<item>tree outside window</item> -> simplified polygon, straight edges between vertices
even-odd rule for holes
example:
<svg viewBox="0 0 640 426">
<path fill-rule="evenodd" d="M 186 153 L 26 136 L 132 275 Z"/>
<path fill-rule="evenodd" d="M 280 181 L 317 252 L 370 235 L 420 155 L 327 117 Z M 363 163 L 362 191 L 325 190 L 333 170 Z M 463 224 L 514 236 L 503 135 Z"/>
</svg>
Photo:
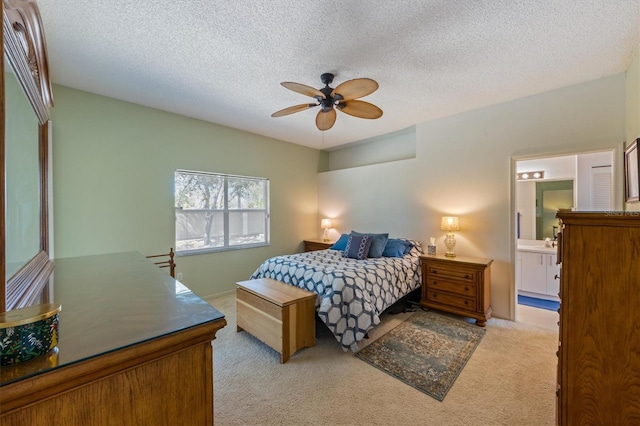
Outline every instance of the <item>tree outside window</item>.
<svg viewBox="0 0 640 426">
<path fill-rule="evenodd" d="M 177 170 L 175 174 L 176 248 L 177 253 L 197 253 L 269 245 L 269 212 L 268 208 L 269 192 L 269 179 L 200 172 Z"/>
</svg>

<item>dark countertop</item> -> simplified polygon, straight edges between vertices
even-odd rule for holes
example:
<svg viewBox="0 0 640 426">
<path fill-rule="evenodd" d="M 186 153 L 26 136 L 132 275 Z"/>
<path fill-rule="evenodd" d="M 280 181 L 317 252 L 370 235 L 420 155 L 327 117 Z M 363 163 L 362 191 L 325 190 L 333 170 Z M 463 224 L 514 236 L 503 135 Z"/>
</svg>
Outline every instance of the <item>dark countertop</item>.
<svg viewBox="0 0 640 426">
<path fill-rule="evenodd" d="M 0 386 L 57 368 L 206 323 L 223 319 L 224 315 L 158 267 L 140 253 L 128 252 L 123 253 L 56 259 L 52 278 L 53 302 L 63 306 L 59 316 L 59 339 L 57 348 L 54 352 L 14 366 L 1 367 L 0 372 Z"/>
</svg>

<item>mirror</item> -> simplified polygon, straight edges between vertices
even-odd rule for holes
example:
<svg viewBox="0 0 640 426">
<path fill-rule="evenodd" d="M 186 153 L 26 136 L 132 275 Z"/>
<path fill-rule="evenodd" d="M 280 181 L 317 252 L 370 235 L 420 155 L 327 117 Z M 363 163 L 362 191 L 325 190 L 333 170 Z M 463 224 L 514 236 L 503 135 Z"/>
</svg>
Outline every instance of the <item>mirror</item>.
<svg viewBox="0 0 640 426">
<path fill-rule="evenodd" d="M 562 209 L 571 209 L 574 205 L 573 180 L 559 180 L 561 181 L 536 182 L 536 240 L 544 240 L 545 238 L 556 239 L 559 228 L 558 220 L 556 217 L 557 212 Z"/>
<path fill-rule="evenodd" d="M 0 252 L 0 312 L 28 306 L 46 298 L 45 286 L 53 269 L 53 263 L 49 258 L 48 250 L 49 244 L 47 191 L 48 181 L 48 109 L 53 105 L 42 23 L 37 5 L 34 0 L 2 0 L 2 28 L 4 55 L 0 57 L 0 73 L 3 77 L 0 93 L 0 118 L 3 122 L 0 139 L 3 156 L 0 171 L 0 242 L 3 248 Z"/>
<path fill-rule="evenodd" d="M 5 275 L 8 280 L 40 252 L 40 210 L 38 121 L 28 100 L 7 60 L 4 76 L 5 87 L 5 149 L 6 215 L 5 219 L 6 227 L 5 235 L 6 265 Z"/>
<path fill-rule="evenodd" d="M 516 232 L 518 239 L 531 240 L 542 240 L 546 238 L 555 239 L 558 231 L 558 221 L 555 215 L 559 209 L 571 209 L 574 205 L 575 196 L 574 191 L 574 180 L 556 180 L 554 181 L 517 181 L 516 186 L 517 226 Z"/>
</svg>

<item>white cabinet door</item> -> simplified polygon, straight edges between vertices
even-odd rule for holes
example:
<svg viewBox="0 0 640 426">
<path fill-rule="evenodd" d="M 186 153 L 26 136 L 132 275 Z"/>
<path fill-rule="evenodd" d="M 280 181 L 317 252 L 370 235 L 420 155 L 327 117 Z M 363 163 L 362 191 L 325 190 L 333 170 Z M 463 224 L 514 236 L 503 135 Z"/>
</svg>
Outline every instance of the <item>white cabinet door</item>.
<svg viewBox="0 0 640 426">
<path fill-rule="evenodd" d="M 521 257 L 522 261 L 521 268 L 521 289 L 528 292 L 546 294 L 547 290 L 547 271 L 545 254 L 529 252 L 521 252 Z"/>
<path fill-rule="evenodd" d="M 547 274 L 546 283 L 546 294 L 552 296 L 557 297 L 559 292 L 559 282 L 560 266 L 556 264 L 557 259 L 557 255 L 553 254 L 546 254 L 546 276 Z"/>
</svg>

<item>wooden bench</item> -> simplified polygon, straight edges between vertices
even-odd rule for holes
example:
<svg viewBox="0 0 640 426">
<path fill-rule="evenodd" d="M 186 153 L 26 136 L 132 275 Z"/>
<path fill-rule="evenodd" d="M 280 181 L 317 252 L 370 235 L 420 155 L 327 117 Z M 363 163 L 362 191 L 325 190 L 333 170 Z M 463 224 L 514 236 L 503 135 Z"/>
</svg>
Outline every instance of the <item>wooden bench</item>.
<svg viewBox="0 0 640 426">
<path fill-rule="evenodd" d="M 269 278 L 237 282 L 237 332 L 245 330 L 281 354 L 280 363 L 285 363 L 291 355 L 301 348 L 315 346 L 315 308 L 316 294 Z"/>
</svg>

